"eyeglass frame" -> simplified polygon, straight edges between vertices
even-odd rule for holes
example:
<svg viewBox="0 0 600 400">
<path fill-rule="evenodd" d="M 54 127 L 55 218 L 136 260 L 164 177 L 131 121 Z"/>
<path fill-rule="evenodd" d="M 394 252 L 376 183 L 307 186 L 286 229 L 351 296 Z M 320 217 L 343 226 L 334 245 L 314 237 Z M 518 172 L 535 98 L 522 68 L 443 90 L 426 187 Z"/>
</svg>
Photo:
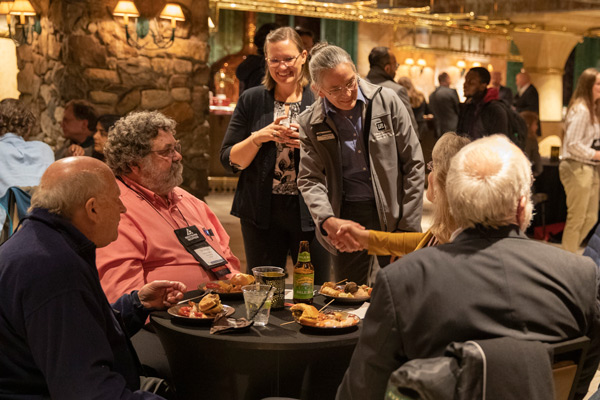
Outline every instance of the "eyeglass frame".
<svg viewBox="0 0 600 400">
<path fill-rule="evenodd" d="M 279 67 L 282 63 L 287 67 L 289 67 L 295 64 L 297 60 L 303 53 L 299 53 L 297 56 L 293 57 L 288 57 L 285 59 L 280 60 L 276 59 L 273 59 L 266 57 L 265 58 L 270 67 Z"/>
<path fill-rule="evenodd" d="M 357 88 L 360 81 L 360 76 L 356 75 L 353 77 L 354 81 L 350 87 L 350 83 L 348 83 L 342 87 L 338 87 L 333 89 L 333 91 L 328 91 L 321 87 L 320 89 L 327 94 L 335 98 L 339 98 L 342 93 L 344 94 L 348 91 L 352 92 L 353 91 Z"/>
<path fill-rule="evenodd" d="M 155 153 L 159 156 L 165 158 L 172 158 L 174 157 L 176 152 L 180 154 L 181 154 L 181 145 L 180 141 L 176 141 L 174 146 L 159 150 L 152 150 L 148 151 L 151 153 Z"/>
</svg>

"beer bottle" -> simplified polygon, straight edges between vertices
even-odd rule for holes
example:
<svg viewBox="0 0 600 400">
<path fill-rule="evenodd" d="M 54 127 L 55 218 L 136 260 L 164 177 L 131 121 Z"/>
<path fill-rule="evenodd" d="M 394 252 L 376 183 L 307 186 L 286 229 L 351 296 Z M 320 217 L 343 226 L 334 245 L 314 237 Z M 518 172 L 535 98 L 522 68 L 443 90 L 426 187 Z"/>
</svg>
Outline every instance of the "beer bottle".
<svg viewBox="0 0 600 400">
<path fill-rule="evenodd" d="M 297 262 L 294 268 L 293 283 L 293 299 L 294 303 L 302 303 L 313 304 L 314 279 L 314 268 L 311 262 L 310 256 L 309 245 L 309 241 L 301 241 L 300 244 Z"/>
</svg>

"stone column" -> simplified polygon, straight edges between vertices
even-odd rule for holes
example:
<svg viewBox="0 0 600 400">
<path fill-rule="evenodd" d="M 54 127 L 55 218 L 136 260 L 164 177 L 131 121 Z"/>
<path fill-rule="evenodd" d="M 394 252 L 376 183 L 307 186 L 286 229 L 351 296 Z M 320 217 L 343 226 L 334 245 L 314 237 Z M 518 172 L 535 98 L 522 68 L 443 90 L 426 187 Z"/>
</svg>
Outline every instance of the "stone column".
<svg viewBox="0 0 600 400">
<path fill-rule="evenodd" d="M 173 47 L 158 50 L 138 49 L 127 45 L 122 19 L 113 17 L 111 12 L 117 2 L 112 0 L 82 0 L 75 2 L 39 0 L 34 3 L 41 16 L 42 34 L 31 44 L 17 47 L 18 73 L 18 88 L 21 93 L 21 99 L 29 105 L 40 120 L 41 137 L 52 146 L 60 146 L 63 140 L 60 125 L 66 102 L 72 99 L 86 99 L 95 105 L 100 113 L 114 113 L 122 115 L 138 110 L 158 110 L 177 120 L 177 137 L 182 143 L 184 162 L 184 188 L 202 199 L 208 192 L 209 141 L 208 106 L 208 0 L 180 0 L 187 21 L 177 23 L 177 34 Z M 146 12 L 154 13 L 151 17 L 160 12 L 166 1 L 147 2 L 140 0 L 138 8 L 142 14 Z M 135 31 L 135 19 L 131 19 L 129 28 L 133 35 Z M 171 22 L 157 20 L 159 24 Z"/>
<path fill-rule="evenodd" d="M 554 134 L 561 135 L 562 129 L 562 83 L 562 78 L 566 61 L 574 47 L 582 40 L 581 36 L 564 32 L 513 32 L 513 39 L 523 58 L 523 67 L 530 74 L 532 83 L 538 90 L 540 102 L 540 119 L 542 123 L 542 130 L 543 136 Z"/>
</svg>

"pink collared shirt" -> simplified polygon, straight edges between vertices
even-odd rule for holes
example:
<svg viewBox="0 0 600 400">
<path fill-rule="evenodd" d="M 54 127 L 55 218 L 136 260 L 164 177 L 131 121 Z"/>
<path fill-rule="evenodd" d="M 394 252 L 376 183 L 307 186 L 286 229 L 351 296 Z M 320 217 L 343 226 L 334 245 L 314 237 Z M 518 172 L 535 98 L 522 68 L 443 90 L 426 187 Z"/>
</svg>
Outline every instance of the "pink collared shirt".
<svg viewBox="0 0 600 400">
<path fill-rule="evenodd" d="M 120 197 L 127 209 L 127 213 L 121 215 L 117 240 L 105 247 L 97 249 L 96 262 L 102 286 L 109 301 L 114 302 L 122 295 L 141 288 L 144 284 L 157 280 L 174 280 L 183 282 L 189 290 L 194 290 L 201 283 L 217 279 L 205 271 L 194 258 L 181 244 L 173 231 L 191 225 L 195 225 L 211 246 L 228 261 L 227 266 L 233 275 L 241 270 L 239 259 L 233 255 L 229 247 L 230 238 L 217 218 L 205 203 L 179 187 L 175 188 L 168 196 L 168 205 L 164 199 L 127 178 L 121 177 L 129 187 L 117 180 L 121 193 Z M 206 235 L 205 230 L 211 230 L 215 236 L 210 237 Z"/>
</svg>

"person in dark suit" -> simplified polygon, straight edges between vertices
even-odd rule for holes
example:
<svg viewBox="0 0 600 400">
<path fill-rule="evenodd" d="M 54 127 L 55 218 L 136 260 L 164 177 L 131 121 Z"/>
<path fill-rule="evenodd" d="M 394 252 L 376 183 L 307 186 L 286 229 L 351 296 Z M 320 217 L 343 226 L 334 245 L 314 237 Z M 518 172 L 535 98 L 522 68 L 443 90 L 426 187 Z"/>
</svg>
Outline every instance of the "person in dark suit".
<svg viewBox="0 0 600 400">
<path fill-rule="evenodd" d="M 458 122 L 460 101 L 457 93 L 455 89 L 450 88 L 450 77 L 445 71 L 438 76 L 439 85 L 434 92 L 429 95 L 429 110 L 433 113 L 434 117 L 436 133 L 436 138 L 440 138 L 445 133 L 451 131 L 456 131 Z"/>
<path fill-rule="evenodd" d="M 370 53 L 368 59 L 369 59 L 370 69 L 366 77 L 369 82 L 380 86 L 392 89 L 398 96 L 408 111 L 414 131 L 418 133 L 418 125 L 411 105 L 409 96 L 406 88 L 394 81 L 394 79 L 398 66 L 395 55 L 391 54 L 388 47 L 374 47 Z"/>
<path fill-rule="evenodd" d="M 511 89 L 507 87 L 502 85 L 502 73 L 499 71 L 493 71 L 491 74 L 491 86 L 497 88 L 499 92 L 499 99 L 507 104 L 507 105 L 512 106 L 513 102 L 513 94 Z"/>
<path fill-rule="evenodd" d="M 533 111 L 539 114 L 539 97 L 537 89 L 531 83 L 529 74 L 525 72 L 522 72 L 516 75 L 516 82 L 518 91 L 517 94 L 514 98 L 514 106 L 518 112 L 527 111 Z"/>
<path fill-rule="evenodd" d="M 577 389 L 577 398 L 582 400 L 597 368 L 600 350 L 598 344 L 597 267 L 592 260 L 543 243 L 528 239 L 524 232 L 532 216 L 531 189 L 531 166 L 524 153 L 503 135 L 493 135 L 473 142 L 465 147 L 452 159 L 447 178 L 447 192 L 450 209 L 460 229 L 455 232 L 450 243 L 422 249 L 407 255 L 379 272 L 373 289 L 370 307 L 363 322 L 363 329 L 348 369 L 337 393 L 337 399 L 382 399 L 391 373 L 410 359 L 441 357 L 449 343 L 505 337 L 553 343 L 587 335 L 592 340 Z"/>
</svg>

